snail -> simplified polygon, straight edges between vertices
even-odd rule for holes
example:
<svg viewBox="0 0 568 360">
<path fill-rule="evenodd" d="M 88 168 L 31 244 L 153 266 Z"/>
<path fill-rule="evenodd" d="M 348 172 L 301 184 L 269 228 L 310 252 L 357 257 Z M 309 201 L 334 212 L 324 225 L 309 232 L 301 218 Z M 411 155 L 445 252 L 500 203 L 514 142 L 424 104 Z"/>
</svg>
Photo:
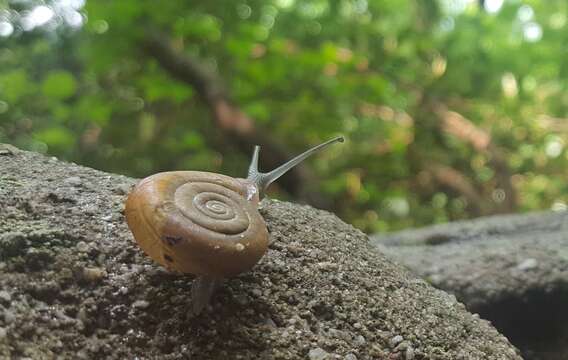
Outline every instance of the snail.
<svg viewBox="0 0 568 360">
<path fill-rule="evenodd" d="M 209 172 L 191 171 L 176 171 L 157 173 L 141 180 L 128 195 L 125 206 L 126 221 L 137 243 L 148 256 L 169 270 L 197 275 L 191 289 L 193 312 L 197 314 L 206 306 L 221 280 L 251 269 L 268 249 L 268 231 L 264 220 L 258 211 L 258 204 L 268 186 L 285 173 L 308 157 L 335 142 L 344 142 L 343 137 L 336 137 L 308 150 L 268 173 L 261 173 L 258 168 L 260 146 L 255 146 L 247 178 L 243 179 Z"/>
</svg>

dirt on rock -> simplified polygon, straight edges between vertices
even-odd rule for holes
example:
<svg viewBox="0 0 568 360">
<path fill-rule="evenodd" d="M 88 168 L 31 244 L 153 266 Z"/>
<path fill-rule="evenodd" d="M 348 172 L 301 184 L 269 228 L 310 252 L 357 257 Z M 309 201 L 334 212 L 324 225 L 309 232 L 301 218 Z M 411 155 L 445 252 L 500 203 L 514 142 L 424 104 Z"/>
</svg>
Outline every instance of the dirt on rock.
<svg viewBox="0 0 568 360">
<path fill-rule="evenodd" d="M 136 180 L 95 170 L 4 146 L 0 152 L 0 358 L 15 359 L 406 359 L 521 359 L 516 349 L 486 321 L 468 312 L 453 296 L 432 287 L 375 251 L 365 235 L 327 212 L 304 206 L 271 200 L 263 200 L 261 212 L 268 225 L 271 244 L 267 253 L 253 270 L 225 282 L 215 294 L 210 305 L 199 316 L 191 315 L 191 276 L 169 273 L 146 257 L 133 241 L 122 214 L 125 197 Z"/>
</svg>

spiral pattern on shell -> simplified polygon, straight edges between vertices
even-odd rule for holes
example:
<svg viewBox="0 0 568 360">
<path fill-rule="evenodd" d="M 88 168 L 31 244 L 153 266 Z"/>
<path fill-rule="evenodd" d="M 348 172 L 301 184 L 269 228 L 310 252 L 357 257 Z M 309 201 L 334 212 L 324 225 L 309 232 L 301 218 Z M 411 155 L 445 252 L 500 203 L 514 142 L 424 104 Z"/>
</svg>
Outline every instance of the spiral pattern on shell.
<svg viewBox="0 0 568 360">
<path fill-rule="evenodd" d="M 201 182 L 189 182 L 182 185 L 176 190 L 175 197 L 175 203 L 177 207 L 184 215 L 187 219 L 204 228 L 213 231 L 225 234 L 237 234 L 246 231 L 250 223 L 249 215 L 243 207 L 243 196 L 229 188 L 215 183 Z"/>
<path fill-rule="evenodd" d="M 234 275 L 251 268 L 267 250 L 268 234 L 265 223 L 257 209 L 258 196 L 249 201 L 250 188 L 244 180 L 213 173 L 188 171 L 176 171 L 156 174 L 142 180 L 131 193 L 127 199 L 125 212 L 128 224 L 138 244 L 153 259 L 168 268 L 182 272 L 219 277 Z"/>
</svg>

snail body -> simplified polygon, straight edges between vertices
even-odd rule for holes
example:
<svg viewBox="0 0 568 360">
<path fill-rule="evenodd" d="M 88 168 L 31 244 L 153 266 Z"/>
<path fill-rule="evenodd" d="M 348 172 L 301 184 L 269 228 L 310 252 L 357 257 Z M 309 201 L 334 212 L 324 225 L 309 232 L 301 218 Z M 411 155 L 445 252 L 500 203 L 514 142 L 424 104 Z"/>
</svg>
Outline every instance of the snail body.
<svg viewBox="0 0 568 360">
<path fill-rule="evenodd" d="M 125 204 L 125 212 L 127 223 L 136 241 L 146 254 L 169 270 L 197 275 L 192 288 L 194 312 L 198 313 L 207 303 L 216 286 L 221 279 L 239 274 L 250 269 L 257 263 L 267 250 L 268 244 L 268 233 L 266 225 L 257 208 L 261 197 L 268 186 L 280 176 L 312 154 L 334 142 L 343 141 L 341 136 L 310 149 L 269 173 L 259 173 L 258 168 L 259 146 L 255 147 L 247 179 L 234 178 L 220 174 L 196 171 L 180 171 L 164 172 L 152 175 L 140 181 L 130 193 Z"/>
</svg>

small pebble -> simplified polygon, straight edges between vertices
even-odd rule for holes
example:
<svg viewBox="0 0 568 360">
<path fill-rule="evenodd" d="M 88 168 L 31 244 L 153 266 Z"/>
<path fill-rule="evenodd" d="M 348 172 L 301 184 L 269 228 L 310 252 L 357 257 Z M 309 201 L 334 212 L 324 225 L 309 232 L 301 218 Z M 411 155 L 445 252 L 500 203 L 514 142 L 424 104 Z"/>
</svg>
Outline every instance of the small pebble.
<svg viewBox="0 0 568 360">
<path fill-rule="evenodd" d="M 88 321 L 88 317 L 87 312 L 85 308 L 82 308 L 78 311 L 77 316 L 77 322 L 83 324 Z"/>
<path fill-rule="evenodd" d="M 4 313 L 4 322 L 7 324 L 9 324 L 13 322 L 16 318 L 15 314 L 12 312 L 8 310 L 5 310 Z"/>
<path fill-rule="evenodd" d="M 334 263 L 330 262 L 319 262 L 317 265 L 320 270 L 325 271 L 331 271 L 336 270 L 338 269 L 338 265 Z"/>
<path fill-rule="evenodd" d="M 324 360 L 329 359 L 329 353 L 318 347 L 318 348 L 311 349 L 308 354 L 309 359 L 312 360 Z"/>
<path fill-rule="evenodd" d="M 341 339 L 347 342 L 351 341 L 351 335 L 347 332 L 342 331 L 337 329 L 331 328 L 328 331 L 328 335 L 331 337 L 339 339 Z"/>
<path fill-rule="evenodd" d="M 19 152 L 19 149 L 12 145 L 8 144 L 0 144 L 0 156 L 6 156 L 13 155 L 18 152 Z"/>
<path fill-rule="evenodd" d="M 11 301 L 11 295 L 7 291 L 3 290 L 1 291 L 0 292 L 0 302 L 2 302 L 6 304 L 9 304 Z"/>
<path fill-rule="evenodd" d="M 93 282 L 99 281 L 100 280 L 107 275 L 105 269 L 96 267 L 90 267 L 88 268 L 84 268 L 83 271 L 83 278 L 88 281 Z"/>
<path fill-rule="evenodd" d="M 344 358 L 344 360 L 357 360 L 357 358 L 354 354 L 350 353 L 348 353 Z"/>
<path fill-rule="evenodd" d="M 532 269 L 538 266 L 538 262 L 536 259 L 532 258 L 527 258 L 529 259 L 526 259 L 517 265 L 517 269 L 521 271 L 525 271 L 531 269 Z"/>
<path fill-rule="evenodd" d="M 140 309 L 144 309 L 148 307 L 150 304 L 148 301 L 144 300 L 136 300 L 132 305 L 132 307 Z"/>
<path fill-rule="evenodd" d="M 409 345 L 410 344 L 406 341 L 404 341 L 400 343 L 395 347 L 395 351 L 403 352 L 404 350 L 405 352 Z"/>
<path fill-rule="evenodd" d="M 403 337 L 401 335 L 397 335 L 390 339 L 390 344 L 393 348 L 401 342 L 403 341 Z"/>
<path fill-rule="evenodd" d="M 287 246 L 287 249 L 292 255 L 297 256 L 301 255 L 301 254 L 303 250 L 300 246 L 298 246 L 295 244 L 291 244 Z"/>
<path fill-rule="evenodd" d="M 86 252 L 90 249 L 89 248 L 88 244 L 83 241 L 79 241 L 76 245 L 77 251 L 82 252 Z"/>
<path fill-rule="evenodd" d="M 274 322 L 272 318 L 269 317 L 265 319 L 265 325 L 271 328 L 276 328 L 277 326 L 275 322 Z"/>
<path fill-rule="evenodd" d="M 355 344 L 360 347 L 361 346 L 365 345 L 366 341 L 364 337 L 362 335 L 358 335 L 355 339 Z"/>
<path fill-rule="evenodd" d="M 129 193 L 131 186 L 132 185 L 124 183 L 122 184 L 117 185 L 114 191 L 117 195 L 125 195 Z"/>
<path fill-rule="evenodd" d="M 4 339 L 7 335 L 7 330 L 5 328 L 1 327 L 0 328 L 0 340 Z"/>
<path fill-rule="evenodd" d="M 69 177 L 64 180 L 64 182 L 72 186 L 79 186 L 83 183 L 82 182 L 81 178 L 77 176 L 72 176 L 74 177 Z"/>
<path fill-rule="evenodd" d="M 246 306 L 247 305 L 249 301 L 247 296 L 243 294 L 239 294 L 241 295 L 236 295 L 234 298 L 237 303 L 242 306 Z"/>
<path fill-rule="evenodd" d="M 413 360 L 415 357 L 414 349 L 410 346 L 406 349 L 405 356 L 405 360 Z"/>
</svg>

